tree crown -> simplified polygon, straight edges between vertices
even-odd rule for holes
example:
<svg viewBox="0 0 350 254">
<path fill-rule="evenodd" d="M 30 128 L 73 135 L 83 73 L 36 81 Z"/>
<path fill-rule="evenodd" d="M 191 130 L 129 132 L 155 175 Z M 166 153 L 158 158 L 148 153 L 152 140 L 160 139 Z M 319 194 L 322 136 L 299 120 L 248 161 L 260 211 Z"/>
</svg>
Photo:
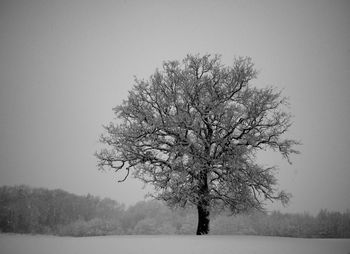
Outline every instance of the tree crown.
<svg viewBox="0 0 350 254">
<path fill-rule="evenodd" d="M 135 177 L 153 185 L 156 191 L 156 197 L 172 204 L 184 205 L 188 203 L 198 204 L 203 196 L 212 204 L 220 204 L 230 208 L 234 213 L 253 208 L 262 209 L 264 200 L 280 200 L 284 203 L 288 201 L 289 195 L 282 191 L 276 192 L 277 183 L 274 173 L 275 167 L 263 167 L 255 162 L 256 151 L 271 149 L 280 153 L 290 162 L 289 157 L 291 153 L 299 153 L 293 148 L 299 142 L 283 137 L 291 125 L 291 114 L 285 111 L 289 101 L 274 87 L 258 88 L 252 86 L 250 82 L 258 76 L 250 58 L 237 58 L 231 67 L 222 65 L 219 55 L 188 55 L 182 62 L 176 61 L 164 62 L 162 69 L 157 71 L 147 80 L 135 79 L 135 84 L 128 97 L 122 104 L 114 108 L 115 114 L 120 121 L 105 126 L 106 133 L 101 136 L 101 142 L 109 146 L 97 153 L 100 169 L 109 168 L 117 171 L 126 170 L 124 181 L 132 170 Z M 204 185 L 206 192 L 202 193 Z"/>
</svg>

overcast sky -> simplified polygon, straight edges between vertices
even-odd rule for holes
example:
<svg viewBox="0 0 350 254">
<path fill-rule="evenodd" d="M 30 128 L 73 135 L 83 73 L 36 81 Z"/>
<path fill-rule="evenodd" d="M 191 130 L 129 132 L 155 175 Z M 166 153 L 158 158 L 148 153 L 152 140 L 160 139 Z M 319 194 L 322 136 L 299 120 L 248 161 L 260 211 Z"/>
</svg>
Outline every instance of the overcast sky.
<svg viewBox="0 0 350 254">
<path fill-rule="evenodd" d="M 281 160 L 279 155 L 262 157 L 262 163 L 280 166 L 278 177 L 280 187 L 292 193 L 294 197 L 287 208 L 269 204 L 269 209 L 280 209 L 284 212 L 316 212 L 322 208 L 343 211 L 350 208 L 350 83 L 350 1 L 342 1 L 172 1 L 5 1 L 1 0 L 0 8 L 0 185 L 26 184 L 34 187 L 59 188 L 78 194 L 91 194 L 115 199 L 129 205 L 141 200 L 147 192 L 139 182 L 131 179 L 122 184 L 117 183 L 118 177 L 111 173 L 99 172 L 96 166 L 97 162 L 93 154 L 99 147 L 98 139 L 103 126 L 113 119 L 112 108 L 122 102 L 133 85 L 133 76 L 147 79 L 164 60 L 181 60 L 189 53 L 220 53 L 225 64 L 230 65 L 235 56 L 251 56 L 261 74 L 255 82 L 259 86 L 272 85 L 283 89 L 284 95 L 289 96 L 294 120 L 289 136 L 302 141 L 301 155 L 292 157 L 293 165 Z"/>
</svg>

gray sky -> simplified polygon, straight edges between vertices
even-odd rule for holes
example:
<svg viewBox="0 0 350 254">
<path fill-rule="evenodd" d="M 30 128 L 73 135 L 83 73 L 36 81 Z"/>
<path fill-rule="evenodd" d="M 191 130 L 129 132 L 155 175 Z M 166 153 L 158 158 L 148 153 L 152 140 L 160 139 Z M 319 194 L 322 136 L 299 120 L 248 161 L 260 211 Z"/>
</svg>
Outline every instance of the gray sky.
<svg viewBox="0 0 350 254">
<path fill-rule="evenodd" d="M 350 136 L 348 132 L 350 126 L 350 1 L 345 1 L 125 1 L 0 1 L 0 185 L 27 184 L 36 187 L 59 188 L 79 194 L 89 193 L 103 197 L 109 197 L 130 205 L 141 200 L 146 192 L 141 183 L 131 179 L 120 185 L 115 174 L 98 172 L 93 154 L 99 148 L 98 139 L 102 126 L 113 119 L 112 108 L 121 103 L 133 85 L 133 75 L 147 79 L 164 60 L 181 60 L 189 53 L 222 53 L 224 63 L 231 64 L 234 56 L 251 56 L 260 72 L 259 78 L 255 82 L 258 86 L 273 85 L 284 90 L 284 95 L 289 96 L 295 123 L 288 135 L 304 142 L 299 148 L 301 155 L 292 157 L 293 165 L 287 163 L 278 155 L 263 155 L 261 162 L 280 166 L 279 174 L 280 186 L 293 194 L 293 199 L 287 208 L 269 204 L 270 209 L 280 209 L 284 212 L 316 212 L 322 208 L 342 211 L 350 208 Z"/>
</svg>

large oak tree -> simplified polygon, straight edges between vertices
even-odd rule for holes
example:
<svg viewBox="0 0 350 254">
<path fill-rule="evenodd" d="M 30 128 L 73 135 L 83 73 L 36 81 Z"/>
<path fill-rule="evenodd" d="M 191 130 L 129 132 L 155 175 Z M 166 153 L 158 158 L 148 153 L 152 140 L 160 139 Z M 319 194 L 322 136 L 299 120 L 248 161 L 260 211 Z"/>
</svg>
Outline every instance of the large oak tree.
<svg viewBox="0 0 350 254">
<path fill-rule="evenodd" d="M 182 62 L 176 61 L 165 62 L 162 69 L 157 71 L 147 80 L 135 80 L 135 84 L 125 101 L 114 109 L 117 120 L 105 126 L 105 132 L 101 137 L 101 142 L 107 146 L 97 153 L 99 169 L 109 168 L 118 171 L 125 170 L 125 176 L 119 181 L 124 181 L 132 171 L 133 176 L 155 186 L 155 196 L 171 205 L 182 205 L 191 204 L 196 206 L 198 211 L 198 223 L 197 234 L 207 234 L 209 230 L 209 214 L 213 206 L 229 207 L 234 213 L 255 209 L 262 209 L 264 200 L 279 200 L 283 203 L 288 201 L 289 195 L 283 191 L 278 191 L 276 186 L 277 182 L 274 174 L 275 166 L 265 167 L 256 163 L 256 153 L 260 150 L 271 150 L 279 152 L 289 161 L 290 154 L 298 152 L 293 148 L 299 142 L 286 138 L 285 134 L 291 126 L 291 115 L 286 111 L 288 103 L 278 90 L 272 87 L 258 88 L 251 85 L 251 81 L 256 78 L 257 73 L 250 58 L 236 58 L 232 66 L 224 66 L 219 56 L 201 55 L 188 55 Z"/>
</svg>

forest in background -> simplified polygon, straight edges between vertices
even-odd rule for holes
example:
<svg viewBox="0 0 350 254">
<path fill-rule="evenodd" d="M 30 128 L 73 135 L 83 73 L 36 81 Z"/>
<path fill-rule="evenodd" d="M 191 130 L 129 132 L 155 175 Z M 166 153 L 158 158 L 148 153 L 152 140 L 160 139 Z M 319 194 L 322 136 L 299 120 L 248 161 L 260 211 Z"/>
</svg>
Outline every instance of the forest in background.
<svg viewBox="0 0 350 254">
<path fill-rule="evenodd" d="M 197 219 L 197 214 L 194 208 L 183 208 L 171 209 L 161 202 L 156 200 L 142 201 L 128 207 L 111 199 L 106 198 L 102 199 L 93 195 L 80 196 L 61 190 L 50 190 L 42 188 L 33 188 L 21 185 L 22 186 L 6 186 L 0 187 L 0 232 L 40 234 L 48 234 L 64 236 L 89 236 L 135 234 L 195 234 Z M 285 214 L 276 211 L 271 213 L 257 211 L 233 216 L 224 211 L 214 211 L 211 217 L 210 234 L 224 235 L 236 234 L 316 238 L 350 238 L 350 210 L 343 213 L 321 210 L 315 217 L 307 213 L 299 214 Z"/>
</svg>

